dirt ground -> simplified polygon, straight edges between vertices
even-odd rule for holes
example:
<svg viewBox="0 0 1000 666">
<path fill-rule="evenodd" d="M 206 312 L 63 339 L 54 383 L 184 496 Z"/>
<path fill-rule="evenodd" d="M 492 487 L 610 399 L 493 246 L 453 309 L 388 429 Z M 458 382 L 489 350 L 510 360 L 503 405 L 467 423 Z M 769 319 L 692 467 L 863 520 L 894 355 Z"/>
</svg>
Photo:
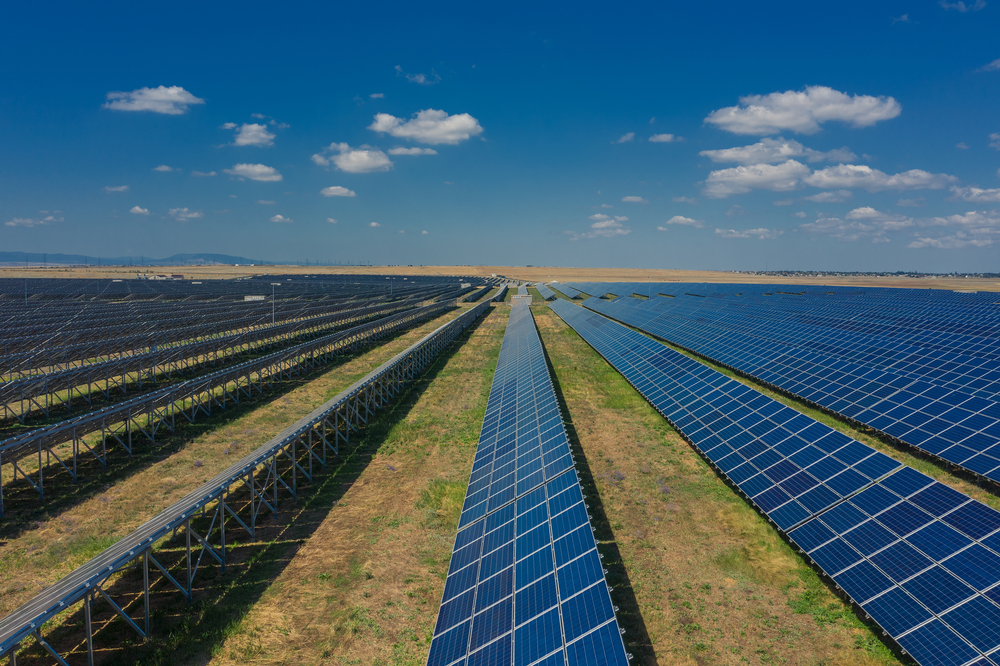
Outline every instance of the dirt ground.
<svg viewBox="0 0 1000 666">
<path fill-rule="evenodd" d="M 190 279 L 219 279 L 268 274 L 310 275 L 321 274 L 352 274 L 466 276 L 489 277 L 494 274 L 530 281 L 545 281 L 708 282 L 772 284 L 810 284 L 881 287 L 922 288 L 983 291 L 1000 291 L 1000 279 L 990 279 L 947 277 L 910 278 L 906 277 L 776 277 L 725 271 L 692 271 L 657 269 L 498 266 L 320 266 L 194 266 L 156 267 L 148 271 L 158 274 L 181 274 Z M 135 276 L 138 267 L 80 267 L 20 268 L 0 268 L 0 277 L 126 278 Z"/>
</svg>

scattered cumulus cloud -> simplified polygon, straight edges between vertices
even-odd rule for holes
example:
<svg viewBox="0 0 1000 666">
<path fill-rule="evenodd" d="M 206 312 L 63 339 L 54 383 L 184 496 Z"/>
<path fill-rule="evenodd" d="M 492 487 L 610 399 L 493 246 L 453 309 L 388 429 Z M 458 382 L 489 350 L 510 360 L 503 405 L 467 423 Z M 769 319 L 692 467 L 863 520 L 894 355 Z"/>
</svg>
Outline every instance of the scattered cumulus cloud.
<svg viewBox="0 0 1000 666">
<path fill-rule="evenodd" d="M 648 200 L 640 196 L 629 195 L 631 196 L 626 196 L 621 199 L 622 202 L 635 203 L 644 203 L 642 204 L 648 203 Z"/>
<path fill-rule="evenodd" d="M 411 120 L 406 121 L 390 114 L 380 113 L 375 115 L 375 119 L 368 129 L 398 138 L 408 139 L 427 144 L 447 144 L 454 145 L 482 133 L 483 129 L 478 120 L 467 113 L 450 115 L 442 110 L 426 109 L 417 112 Z"/>
<path fill-rule="evenodd" d="M 369 225 L 369 227 L 374 228 L 378 228 L 382 226 L 380 223 L 374 222 L 370 222 Z"/>
<path fill-rule="evenodd" d="M 275 182 L 282 181 L 283 177 L 278 170 L 272 167 L 261 164 L 239 163 L 234 165 L 231 169 L 223 169 L 225 173 L 238 177 L 261 182 Z"/>
<path fill-rule="evenodd" d="M 914 232 L 914 240 L 909 243 L 908 248 L 959 249 L 969 247 L 985 247 L 993 245 L 1000 237 L 1000 211 L 992 210 L 988 211 L 971 211 L 964 214 L 932 218 L 922 222 L 921 227 L 944 227 L 952 232 L 933 236 L 933 232 L 921 231 Z"/>
<path fill-rule="evenodd" d="M 615 143 L 619 144 L 633 141 L 635 137 L 635 132 L 628 132 L 620 137 Z"/>
<path fill-rule="evenodd" d="M 740 97 L 740 105 L 721 109 L 711 112 L 704 121 L 731 133 L 746 135 L 766 135 L 788 130 L 801 134 L 813 134 L 819 131 L 821 124 L 831 121 L 840 121 L 855 127 L 868 127 L 879 121 L 895 118 L 901 113 L 901 106 L 894 98 L 885 96 L 849 95 L 825 86 L 811 86 L 802 91 L 789 91 L 764 95 L 751 95 Z"/>
<path fill-rule="evenodd" d="M 214 171 L 205 172 L 194 170 L 191 173 L 192 176 L 197 177 L 213 177 L 218 174 Z"/>
<path fill-rule="evenodd" d="M 983 189 L 976 187 L 962 187 L 954 186 L 949 189 L 955 197 L 964 201 L 976 203 L 1000 203 L 1000 189 Z"/>
<path fill-rule="evenodd" d="M 969 146 L 963 142 L 960 142 L 956 144 L 956 148 L 962 150 L 968 150 Z"/>
<path fill-rule="evenodd" d="M 346 143 L 332 143 L 320 153 L 314 154 L 311 158 L 315 164 L 328 167 L 331 163 L 339 170 L 351 173 L 367 173 L 388 171 L 393 168 L 394 164 L 383 151 L 366 145 L 356 148 L 352 148 Z"/>
<path fill-rule="evenodd" d="M 981 72 L 996 71 L 1000 71 L 1000 58 L 999 58 L 985 65 L 977 70 Z"/>
<path fill-rule="evenodd" d="M 421 233 L 421 235 L 429 235 L 429 232 L 426 230 L 422 230 Z"/>
<path fill-rule="evenodd" d="M 746 165 L 781 162 L 796 158 L 802 158 L 809 162 L 816 162 L 825 160 L 833 162 L 854 162 L 858 157 L 846 147 L 826 152 L 822 152 L 807 148 L 795 140 L 787 140 L 779 137 L 775 139 L 765 138 L 756 144 L 726 149 L 701 151 L 699 155 L 706 157 L 717 163 L 734 162 Z"/>
<path fill-rule="evenodd" d="M 831 236 L 845 242 L 864 241 L 875 243 L 890 242 L 889 233 L 897 231 L 912 231 L 912 241 L 908 244 L 908 248 L 920 248 L 957 249 L 967 247 L 985 247 L 994 244 L 1000 237 L 1000 211 L 972 211 L 962 214 L 943 217 L 917 218 L 882 212 L 867 206 L 854 209 L 847 214 L 844 220 L 837 218 L 822 218 L 814 222 L 801 225 L 800 229 L 808 233 Z"/>
<path fill-rule="evenodd" d="M 24 218 L 13 218 L 4 223 L 7 227 L 30 227 L 47 225 L 53 222 L 61 222 L 65 220 L 61 215 L 61 211 L 39 211 L 40 217 Z"/>
<path fill-rule="evenodd" d="M 661 134 L 655 134 L 649 137 L 648 141 L 658 143 L 663 143 L 680 142 L 684 140 L 683 137 L 668 133 Z"/>
<path fill-rule="evenodd" d="M 883 172 L 865 165 L 840 165 L 816 171 L 802 179 L 806 184 L 825 189 L 860 187 L 871 192 L 883 190 L 941 189 L 958 180 L 954 176 L 943 174 L 933 174 L 923 170 L 915 169 L 890 176 Z"/>
<path fill-rule="evenodd" d="M 713 198 L 722 198 L 735 194 L 749 193 L 752 189 L 764 189 L 781 192 L 795 190 L 803 178 L 809 176 L 810 168 L 795 160 L 788 160 L 780 165 L 758 164 L 724 169 L 711 172 L 706 180 L 702 191 L 704 195 Z"/>
<path fill-rule="evenodd" d="M 434 155 L 438 154 L 436 150 L 428 148 L 413 147 L 409 148 L 403 147 L 393 147 L 388 152 L 389 155 L 409 155 L 413 156 L 420 155 Z"/>
<path fill-rule="evenodd" d="M 596 238 L 600 237 L 607 238 L 630 234 L 632 230 L 621 223 L 628 221 L 628 218 L 624 216 L 617 216 L 611 217 L 601 214 L 596 214 L 589 217 L 593 222 L 590 226 L 590 230 L 579 234 L 572 234 L 572 239 L 577 240 L 584 238 Z"/>
<path fill-rule="evenodd" d="M 159 172 L 168 172 L 179 171 L 180 169 L 176 169 L 167 165 L 163 164 L 153 168 L 152 170 Z"/>
<path fill-rule="evenodd" d="M 908 15 L 909 14 L 905 14 L 905 13 L 898 17 L 891 17 L 892 24 L 894 25 L 897 23 L 912 23 Z"/>
<path fill-rule="evenodd" d="M 404 234 L 406 233 L 405 230 L 399 230 L 395 233 L 400 234 Z"/>
<path fill-rule="evenodd" d="M 203 212 L 199 210 L 191 210 L 186 207 L 182 208 L 173 208 L 168 211 L 168 215 L 179 221 L 184 221 L 192 219 L 203 218 Z"/>
<path fill-rule="evenodd" d="M 372 99 L 380 99 L 384 98 L 384 94 L 382 93 L 373 93 L 368 96 Z"/>
<path fill-rule="evenodd" d="M 326 222 L 332 224 L 337 224 L 338 220 L 334 218 L 330 217 L 328 217 L 327 219 L 326 217 Z"/>
<path fill-rule="evenodd" d="M 291 219 L 279 214 L 277 214 L 268 219 L 271 223 L 292 223 L 295 221 Z"/>
<path fill-rule="evenodd" d="M 129 185 L 122 185 L 120 186 L 104 186 L 103 190 L 108 193 L 129 192 Z"/>
<path fill-rule="evenodd" d="M 985 0 L 977 0 L 973 3 L 967 3 L 961 0 L 954 2 L 949 2 L 946 0 L 939 0 L 939 5 L 946 10 L 956 10 L 962 13 L 965 13 L 969 11 L 978 11 L 984 8 L 987 4 Z"/>
<path fill-rule="evenodd" d="M 705 225 L 703 220 L 698 220 L 678 215 L 676 215 L 666 221 L 665 225 L 676 225 L 689 226 L 697 228 L 701 228 Z M 666 227 L 660 226 L 657 230 L 666 231 Z"/>
<path fill-rule="evenodd" d="M 798 218 L 804 218 L 808 215 L 805 212 L 801 211 L 795 213 L 791 215 Z"/>
<path fill-rule="evenodd" d="M 784 229 L 776 229 L 758 228 L 741 230 L 716 228 L 715 233 L 723 238 L 732 239 L 746 239 L 755 238 L 759 240 L 775 239 L 784 233 Z"/>
<path fill-rule="evenodd" d="M 325 197 L 355 197 L 356 193 L 348 188 L 341 186 L 331 186 L 321 189 L 320 194 Z"/>
<path fill-rule="evenodd" d="M 433 85 L 441 81 L 441 78 L 432 68 L 430 76 L 422 73 L 413 74 L 407 73 L 398 65 L 394 67 L 398 77 L 399 76 L 405 77 L 408 81 L 422 85 Z"/>
<path fill-rule="evenodd" d="M 697 200 L 693 198 L 680 196 L 678 197 L 672 197 L 672 201 L 676 203 L 680 203 L 697 204 Z"/>
<path fill-rule="evenodd" d="M 270 200 L 257 200 L 255 203 L 259 205 L 272 205 L 276 204 L 276 201 Z"/>
<path fill-rule="evenodd" d="M 179 115 L 185 113 L 190 105 L 204 104 L 205 100 L 195 96 L 179 86 L 161 86 L 154 88 L 145 87 L 129 92 L 109 92 L 107 96 L 108 102 L 104 103 L 103 108 L 119 111 L 143 111 L 171 115 Z"/>
<path fill-rule="evenodd" d="M 128 211 L 132 214 L 147 216 L 150 215 L 150 211 L 137 205 L 132 208 Z"/>
<path fill-rule="evenodd" d="M 853 197 L 853 194 L 850 190 L 842 189 L 840 190 L 828 191 L 802 197 L 802 200 L 818 203 L 841 203 Z"/>
<path fill-rule="evenodd" d="M 995 150 L 1000 150 L 1000 133 L 990 133 L 989 137 L 991 141 L 988 145 L 992 148 L 997 149 Z"/>
<path fill-rule="evenodd" d="M 262 124 L 254 123 L 243 123 L 237 130 L 233 145 L 238 146 L 250 146 L 265 147 L 274 145 L 273 141 L 276 135 L 268 131 L 267 126 Z M 236 127 L 234 123 L 226 123 L 223 127 L 227 129 L 233 129 Z"/>
</svg>

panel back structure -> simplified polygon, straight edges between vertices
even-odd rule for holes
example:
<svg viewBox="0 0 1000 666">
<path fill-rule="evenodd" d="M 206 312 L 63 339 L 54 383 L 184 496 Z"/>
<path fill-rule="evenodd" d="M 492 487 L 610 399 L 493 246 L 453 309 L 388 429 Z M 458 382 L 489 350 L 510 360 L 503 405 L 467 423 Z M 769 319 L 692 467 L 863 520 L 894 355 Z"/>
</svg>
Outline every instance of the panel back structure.
<svg viewBox="0 0 1000 666">
<path fill-rule="evenodd" d="M 628 659 L 615 613 L 544 354 L 528 305 L 514 302 L 497 365 L 427 663 L 431 666 L 528 666 L 627 665 Z"/>
<path fill-rule="evenodd" d="M 734 485 L 888 634 L 923 666 L 1000 664 L 1000 513 L 686 356 L 598 314 L 559 299 L 552 308 L 639 391 L 728 481 Z"/>
</svg>

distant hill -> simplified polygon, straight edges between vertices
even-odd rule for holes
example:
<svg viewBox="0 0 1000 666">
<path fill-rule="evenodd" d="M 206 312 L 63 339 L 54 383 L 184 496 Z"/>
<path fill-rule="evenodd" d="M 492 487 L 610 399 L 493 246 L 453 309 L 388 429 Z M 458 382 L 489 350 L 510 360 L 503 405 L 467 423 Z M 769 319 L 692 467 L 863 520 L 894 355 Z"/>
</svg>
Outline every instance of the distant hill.
<svg viewBox="0 0 1000 666">
<path fill-rule="evenodd" d="M 164 258 L 155 258 L 135 256 L 127 257 L 95 257 L 84 255 L 55 253 L 51 254 L 15 252 L 0 252 L 0 266 L 37 265 L 143 265 L 147 266 L 166 265 L 174 266 L 187 265 L 238 264 L 254 263 L 259 264 L 275 262 L 223 254 L 200 253 L 196 254 L 177 254 Z"/>
</svg>

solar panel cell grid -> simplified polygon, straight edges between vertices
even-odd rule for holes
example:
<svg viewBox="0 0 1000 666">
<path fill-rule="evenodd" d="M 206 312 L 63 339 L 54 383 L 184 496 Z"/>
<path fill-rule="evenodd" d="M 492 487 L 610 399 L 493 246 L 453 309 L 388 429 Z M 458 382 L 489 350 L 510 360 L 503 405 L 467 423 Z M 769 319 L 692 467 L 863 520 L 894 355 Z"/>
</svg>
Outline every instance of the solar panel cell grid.
<svg viewBox="0 0 1000 666">
<path fill-rule="evenodd" d="M 763 396 L 660 344 L 565 301 L 555 301 L 552 308 L 630 381 L 669 419 L 798 546 L 921 664 L 965 663 L 992 653 L 1000 644 L 1000 624 L 987 621 L 1000 613 L 1000 513 L 800 414 L 788 419 L 782 427 L 799 435 L 812 455 L 795 457 L 779 451 L 780 443 L 769 446 L 757 425 L 779 413 Z M 710 411 L 725 414 L 706 426 L 704 420 Z"/>
<path fill-rule="evenodd" d="M 626 664 L 627 659 L 583 497 L 539 339 L 527 304 L 514 304 L 493 383 L 428 660 L 434 666 L 457 664 L 520 665 L 582 663 L 600 653 L 603 663 Z"/>
</svg>

